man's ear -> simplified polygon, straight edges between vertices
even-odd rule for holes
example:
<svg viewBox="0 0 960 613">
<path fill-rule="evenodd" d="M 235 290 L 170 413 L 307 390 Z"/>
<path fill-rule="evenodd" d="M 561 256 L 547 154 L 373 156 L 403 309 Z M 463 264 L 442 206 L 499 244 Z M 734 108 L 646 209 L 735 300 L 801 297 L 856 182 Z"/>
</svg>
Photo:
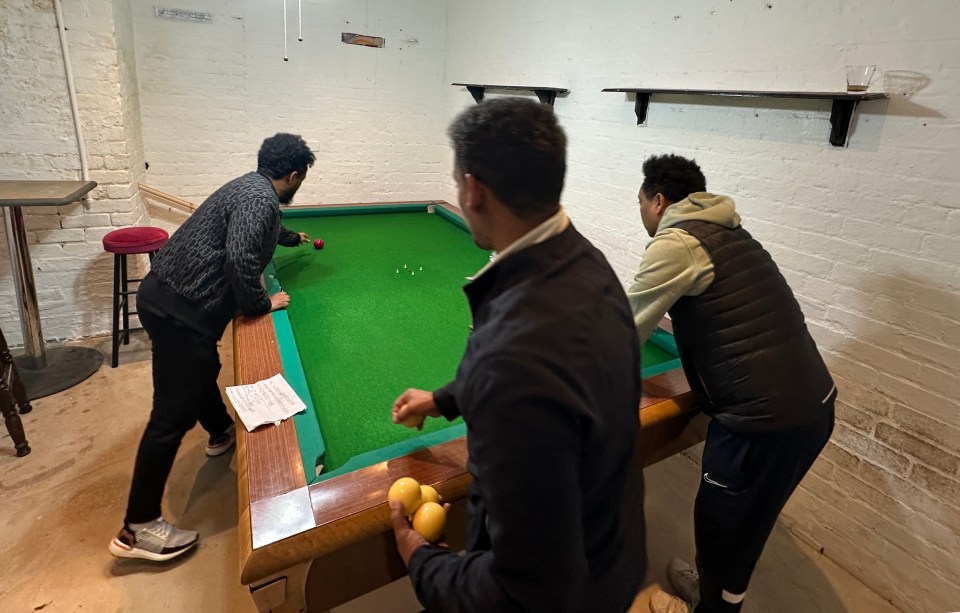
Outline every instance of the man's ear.
<svg viewBox="0 0 960 613">
<path fill-rule="evenodd" d="M 466 205 L 474 209 L 484 206 L 486 186 L 481 182 L 472 174 L 464 174 L 463 177 L 466 199 Z"/>
<path fill-rule="evenodd" d="M 662 215 L 666 207 L 671 204 L 661 192 L 658 192 L 654 197 L 655 209 L 658 215 Z"/>
</svg>

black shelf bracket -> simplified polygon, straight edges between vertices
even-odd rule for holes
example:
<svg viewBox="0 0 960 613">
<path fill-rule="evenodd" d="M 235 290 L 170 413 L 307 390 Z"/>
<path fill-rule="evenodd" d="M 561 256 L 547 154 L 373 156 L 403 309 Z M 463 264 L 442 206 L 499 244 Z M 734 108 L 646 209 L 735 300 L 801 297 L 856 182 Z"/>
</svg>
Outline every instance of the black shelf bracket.
<svg viewBox="0 0 960 613">
<path fill-rule="evenodd" d="M 478 104 L 483 101 L 485 93 L 485 87 L 477 85 L 466 85 L 468 90 L 474 99 Z"/>
<path fill-rule="evenodd" d="M 556 98 L 557 92 L 553 90 L 536 89 L 534 90 L 540 102 L 548 105 L 553 106 L 554 102 Z"/>
<path fill-rule="evenodd" d="M 637 93 L 636 96 L 635 107 L 635 111 L 637 118 L 637 125 L 643 125 L 646 121 L 647 112 L 650 98 L 650 93 Z"/>
<path fill-rule="evenodd" d="M 848 145 L 849 137 L 853 125 L 856 109 L 860 100 L 850 100 L 834 99 L 832 103 L 832 107 L 830 119 L 831 129 L 829 140 L 831 145 L 839 147 L 845 147 Z"/>
<path fill-rule="evenodd" d="M 565 94 L 570 91 L 564 88 L 550 87 L 501 85 L 478 84 L 454 83 L 451 85 L 466 87 L 476 102 L 479 103 L 483 101 L 486 89 L 512 91 L 531 91 L 536 94 L 540 102 L 548 105 L 553 106 L 556 98 L 558 94 Z"/>
<path fill-rule="evenodd" d="M 635 109 L 638 126 L 646 123 L 648 109 L 651 96 L 655 94 L 688 96 L 692 95 L 725 97 L 780 98 L 831 100 L 832 106 L 830 119 L 831 129 L 829 141 L 832 146 L 847 147 L 854 122 L 858 104 L 863 101 L 888 98 L 885 94 L 878 93 L 776 91 L 708 90 L 630 88 L 608 88 L 601 91 L 631 93 L 636 96 Z"/>
</svg>

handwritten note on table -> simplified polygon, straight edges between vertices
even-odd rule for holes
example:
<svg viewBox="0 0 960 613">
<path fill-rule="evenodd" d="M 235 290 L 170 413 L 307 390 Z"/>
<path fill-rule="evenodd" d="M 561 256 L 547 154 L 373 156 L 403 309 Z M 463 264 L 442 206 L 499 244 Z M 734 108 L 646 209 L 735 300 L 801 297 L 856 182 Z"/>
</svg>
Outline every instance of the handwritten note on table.
<svg viewBox="0 0 960 613">
<path fill-rule="evenodd" d="M 286 381 L 280 373 L 270 378 L 251 384 L 226 387 L 226 393 L 247 431 L 251 431 L 258 426 L 269 423 L 276 423 L 303 410 L 307 407 Z"/>
</svg>

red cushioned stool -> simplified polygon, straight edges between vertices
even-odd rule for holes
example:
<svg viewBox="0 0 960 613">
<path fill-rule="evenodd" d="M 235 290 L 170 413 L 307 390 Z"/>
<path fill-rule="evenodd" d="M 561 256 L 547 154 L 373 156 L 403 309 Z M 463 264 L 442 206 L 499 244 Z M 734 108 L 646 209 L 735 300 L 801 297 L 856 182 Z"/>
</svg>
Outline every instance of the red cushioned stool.
<svg viewBox="0 0 960 613">
<path fill-rule="evenodd" d="M 168 233 L 160 227 L 141 226 L 114 230 L 103 237 L 103 246 L 106 251 L 114 254 L 113 320 L 112 329 L 112 350 L 111 367 L 118 367 L 118 353 L 120 344 L 129 344 L 129 335 L 131 331 L 141 330 L 143 328 L 130 328 L 128 316 L 138 314 L 129 310 L 130 295 L 136 295 L 136 290 L 129 290 L 129 283 L 139 283 L 142 278 L 127 278 L 127 254 L 147 254 L 151 261 L 155 252 L 165 245 L 169 237 Z"/>
</svg>

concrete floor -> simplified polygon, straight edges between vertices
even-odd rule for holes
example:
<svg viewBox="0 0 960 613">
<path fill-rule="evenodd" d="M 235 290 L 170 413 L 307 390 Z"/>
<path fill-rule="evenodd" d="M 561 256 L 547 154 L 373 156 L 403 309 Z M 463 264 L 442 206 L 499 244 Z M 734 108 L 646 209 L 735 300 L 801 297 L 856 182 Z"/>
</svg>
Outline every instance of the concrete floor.
<svg viewBox="0 0 960 613">
<path fill-rule="evenodd" d="M 128 612 L 210 612 L 255 613 L 247 590 L 238 581 L 236 466 L 232 453 L 209 460 L 204 455 L 205 434 L 197 427 L 185 439 L 169 480 L 164 509 L 166 517 L 185 528 L 200 530 L 202 539 L 197 551 L 179 560 L 161 565 L 112 558 L 105 547 L 120 527 L 136 448 L 151 405 L 150 364 L 143 353 L 127 349 L 120 368 L 112 369 L 106 364 L 91 378 L 69 390 L 34 402 L 34 412 L 22 417 L 33 452 L 25 458 L 16 458 L 7 432 L 0 437 L 0 591 L 0 611 L 5 613 Z M 757 569 L 744 609 L 745 613 L 820 612 L 880 613 L 897 611 L 857 580 L 778 526 Z M 679 455 L 648 469 L 648 521 L 651 580 L 665 584 L 663 568 L 677 554 L 692 560 L 691 506 L 699 475 L 691 461 Z M 415 613 L 420 610 L 405 579 L 336 609 L 334 613 Z M 232 363 L 229 330 L 222 348 L 222 385 L 232 385 Z M 646 611 L 647 590 L 639 596 L 632 611 Z"/>
</svg>

